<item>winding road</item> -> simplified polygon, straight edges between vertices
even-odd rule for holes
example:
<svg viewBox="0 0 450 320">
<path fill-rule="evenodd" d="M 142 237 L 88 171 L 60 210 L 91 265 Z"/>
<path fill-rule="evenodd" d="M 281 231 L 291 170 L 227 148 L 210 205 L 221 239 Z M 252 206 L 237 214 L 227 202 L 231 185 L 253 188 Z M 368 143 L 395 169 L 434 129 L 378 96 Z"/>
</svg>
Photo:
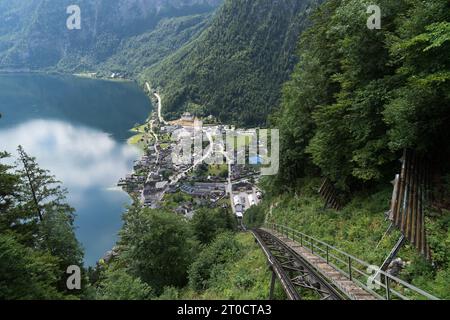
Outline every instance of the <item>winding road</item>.
<svg viewBox="0 0 450 320">
<path fill-rule="evenodd" d="M 150 123 L 150 132 L 154 137 L 155 138 L 154 149 L 157 156 L 157 163 L 159 163 L 160 153 L 158 149 L 159 142 L 159 138 L 157 134 L 154 132 L 153 128 L 154 124 L 154 120 L 151 120 Z"/>
<path fill-rule="evenodd" d="M 210 143 L 210 144 L 206 152 L 201 159 L 199 159 L 193 163 L 193 165 L 184 171 L 170 178 L 170 184 L 171 186 L 175 185 L 190 172 L 194 170 L 198 166 L 211 156 L 214 150 L 214 140 L 210 132 L 203 130 L 203 133 L 205 133 Z M 227 160 L 229 171 L 227 191 L 229 193 L 230 197 L 231 206 L 234 214 L 235 214 L 235 210 L 233 202 L 232 183 L 231 179 L 232 169 L 232 160 L 231 162 L 228 155 L 225 151 L 224 145 L 220 143 L 220 148 L 219 153 L 223 154 Z M 160 96 L 157 92 L 152 92 L 152 88 L 148 82 L 146 82 L 146 87 L 150 94 L 153 93 L 157 100 L 157 114 L 160 124 L 168 125 L 169 123 L 163 118 L 162 113 L 162 100 Z M 159 161 L 159 152 L 158 148 L 159 142 L 159 138 L 157 134 L 153 130 L 155 120 L 150 121 L 150 130 L 152 134 L 155 138 L 155 151 L 157 155 L 158 163 Z"/>
<path fill-rule="evenodd" d="M 168 122 L 165 121 L 162 115 L 162 100 L 160 96 L 157 92 L 153 92 L 153 94 L 157 99 L 158 103 L 156 104 L 158 105 L 157 112 L 159 121 L 161 124 L 168 125 Z M 147 81 L 146 83 L 146 86 L 150 94 L 151 92 L 152 94 L 152 90 L 150 85 Z"/>
</svg>

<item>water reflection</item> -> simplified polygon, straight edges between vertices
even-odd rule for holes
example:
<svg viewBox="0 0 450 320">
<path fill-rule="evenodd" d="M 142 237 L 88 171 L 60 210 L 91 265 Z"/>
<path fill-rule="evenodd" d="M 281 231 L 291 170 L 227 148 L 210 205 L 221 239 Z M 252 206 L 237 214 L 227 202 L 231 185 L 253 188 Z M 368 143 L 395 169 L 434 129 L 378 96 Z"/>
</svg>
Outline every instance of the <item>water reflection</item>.
<svg viewBox="0 0 450 320">
<path fill-rule="evenodd" d="M 14 154 L 18 144 L 22 145 L 29 154 L 36 157 L 40 166 L 51 171 L 69 189 L 69 203 L 77 209 L 77 234 L 81 242 L 85 244 L 86 256 L 86 263 L 91 265 L 106 251 L 110 249 L 116 238 L 116 234 L 121 225 L 121 220 L 116 211 L 129 201 L 128 196 L 114 188 L 118 180 L 129 172 L 132 163 L 138 156 L 138 150 L 123 143 L 119 143 L 106 133 L 82 126 L 78 126 L 67 122 L 54 120 L 33 120 L 10 128 L 0 129 L 0 149 Z"/>
</svg>

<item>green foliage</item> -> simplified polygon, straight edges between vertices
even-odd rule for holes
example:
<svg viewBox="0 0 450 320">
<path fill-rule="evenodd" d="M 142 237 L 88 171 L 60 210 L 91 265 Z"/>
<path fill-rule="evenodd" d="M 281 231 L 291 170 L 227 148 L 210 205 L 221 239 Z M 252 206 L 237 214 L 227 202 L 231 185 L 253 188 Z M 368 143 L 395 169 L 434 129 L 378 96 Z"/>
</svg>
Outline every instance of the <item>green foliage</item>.
<svg viewBox="0 0 450 320">
<path fill-rule="evenodd" d="M 300 197 L 286 194 L 273 200 L 272 213 L 269 217 L 268 221 L 288 226 L 320 239 L 370 263 L 377 265 L 381 264 L 397 240 L 398 233 L 394 233 L 391 237 L 386 238 L 379 244 L 382 237 L 388 226 L 388 222 L 384 218 L 384 212 L 388 210 L 388 201 L 391 190 L 390 185 L 374 194 L 362 193 L 355 195 L 351 202 L 340 212 L 323 209 L 323 201 L 317 194 L 313 195 L 309 190 L 302 190 Z M 263 202 L 260 210 L 270 211 L 269 203 Z M 318 184 L 313 188 L 317 190 Z"/>
<path fill-rule="evenodd" d="M 181 287 L 187 283 L 187 269 L 195 257 L 195 252 L 196 244 L 193 238 L 192 233 L 187 221 L 183 218 L 170 212 L 156 210 L 144 209 L 135 204 L 124 216 L 124 225 L 120 233 L 121 237 L 120 243 L 123 248 L 123 259 L 129 263 L 129 268 L 132 275 L 139 277 L 146 283 L 151 286 L 155 293 L 160 294 L 165 286 L 170 286 Z"/>
<path fill-rule="evenodd" d="M 362 260 L 374 265 L 381 265 L 399 238 L 401 232 L 397 231 L 384 235 L 389 226 L 389 222 L 384 219 L 384 214 L 389 208 L 388 200 L 393 189 L 389 185 L 375 192 L 360 192 L 354 195 L 352 201 L 339 212 L 323 209 L 323 201 L 316 193 L 320 181 L 300 190 L 301 196 L 295 196 L 288 194 L 272 198 L 268 203 L 265 199 L 258 209 L 267 213 L 272 211 L 268 221 L 291 227 L 332 245 Z M 438 297 L 446 299 L 450 297 L 448 282 L 450 271 L 449 249 L 450 245 L 450 216 L 449 211 L 444 211 L 440 214 L 430 211 L 426 220 L 428 242 L 432 253 L 433 263 L 432 265 L 420 255 L 412 245 L 406 244 L 397 255 L 408 265 L 400 274 L 400 278 Z"/>
<path fill-rule="evenodd" d="M 294 53 L 297 39 L 306 22 L 307 10 L 317 1 L 301 0 L 274 1 L 270 0 L 226 0 L 201 35 L 161 62 L 143 71 L 142 79 L 151 79 L 153 86 L 163 88 L 164 113 L 171 117 L 176 117 L 184 110 L 192 109 L 193 104 L 201 106 L 204 114 L 212 114 L 224 122 L 248 126 L 266 123 L 267 116 L 278 103 L 280 96 L 279 90 L 282 84 L 286 80 L 296 61 Z"/>
<path fill-rule="evenodd" d="M 166 287 L 163 292 L 158 298 L 158 300 L 179 300 L 180 298 L 180 293 L 178 289 L 173 287 Z"/>
<path fill-rule="evenodd" d="M 66 287 L 66 271 L 68 266 L 73 265 L 82 266 L 83 252 L 74 234 L 74 210 L 67 204 L 65 191 L 57 180 L 46 170 L 41 169 L 35 159 L 31 157 L 20 146 L 19 151 L 19 164 L 15 166 L 7 165 L 0 163 L 0 203 L 1 207 L 0 216 L 0 247 L 0 271 L 2 275 L 0 281 L 0 299 L 53 299 L 76 298 Z M 0 160 L 5 160 L 8 156 L 4 153 L 0 153 Z M 81 296 L 84 291 L 74 293 Z"/>
<path fill-rule="evenodd" d="M 83 257 L 83 251 L 79 243 L 76 239 L 73 222 L 73 218 L 71 215 L 67 215 L 65 211 L 56 211 L 52 212 L 48 212 L 45 218 L 39 226 L 39 233 L 43 235 L 45 240 L 40 245 L 40 249 L 49 251 L 54 256 L 59 257 L 61 269 L 64 270 L 71 265 L 82 265 Z"/>
<path fill-rule="evenodd" d="M 18 147 L 20 168 L 17 172 L 21 180 L 19 197 L 21 201 L 19 212 L 23 213 L 17 219 L 23 221 L 22 224 L 31 224 L 31 226 L 36 226 L 37 230 L 30 229 L 32 238 L 36 239 L 36 234 L 40 234 L 33 244 L 42 250 L 47 250 L 53 255 L 59 258 L 61 262 L 61 271 L 63 271 L 70 265 L 81 265 L 82 261 L 83 253 L 79 243 L 76 238 L 74 230 L 74 223 L 75 217 L 73 208 L 69 206 L 66 199 L 67 191 L 62 186 L 60 182 L 46 170 L 40 168 L 35 158 L 29 156 L 22 147 Z"/>
<path fill-rule="evenodd" d="M 447 150 L 442 148 L 450 139 L 448 124 L 450 114 L 447 107 L 450 102 L 450 58 L 448 54 L 450 47 L 450 6 L 448 2 L 433 0 L 423 6 L 421 2 L 413 1 L 414 5 L 408 10 L 408 19 L 404 17 L 400 19 L 398 35 L 391 37 L 390 51 L 394 61 L 401 61 L 398 72 L 402 79 L 401 85 L 393 91 L 393 98 L 387 106 L 384 112 L 385 120 L 391 127 L 389 131 L 390 147 L 396 149 L 407 147 L 425 151 L 442 153 Z"/>
<path fill-rule="evenodd" d="M 190 102 L 187 106 L 186 111 L 197 117 L 205 117 L 206 115 L 205 109 L 202 105 Z"/>
<path fill-rule="evenodd" d="M 96 299 L 101 300 L 149 300 L 152 295 L 152 291 L 149 286 L 138 278 L 132 276 L 124 269 L 118 268 L 112 264 L 104 271 L 103 276 L 104 277 L 100 282 L 97 289 Z"/>
<path fill-rule="evenodd" d="M 210 16 L 209 14 L 201 14 L 199 15 L 187 16 L 165 19 L 159 22 L 155 29 L 143 34 L 127 39 L 120 46 L 116 53 L 100 66 L 100 72 L 108 76 L 113 72 L 127 74 L 137 75 L 147 67 L 159 62 L 195 37 L 205 28 Z"/>
<path fill-rule="evenodd" d="M 244 217 L 244 221 L 243 219 L 244 225 L 248 228 L 258 228 L 262 226 L 264 224 L 266 215 L 264 208 L 260 206 L 253 206 L 246 211 Z"/>
<path fill-rule="evenodd" d="M 159 300 L 186 299 L 208 298 L 221 299 L 265 299 L 268 295 L 268 286 L 270 279 L 265 257 L 253 240 L 250 234 L 234 234 L 226 231 L 235 229 L 235 218 L 225 210 L 199 210 L 190 222 L 181 217 L 169 212 L 141 208 L 139 204 L 135 203 L 124 216 L 124 225 L 120 233 L 121 237 L 119 244 L 120 252 L 118 260 L 108 267 L 105 272 L 101 272 L 97 292 L 100 298 L 128 298 L 129 287 L 133 287 L 138 279 L 151 286 Z M 124 282 L 123 289 L 112 282 L 117 278 L 116 271 L 120 273 L 120 282 Z M 277 296 L 283 297 L 281 289 L 277 287 Z M 200 247 L 195 240 L 201 240 L 205 245 Z M 185 286 L 188 278 L 190 286 Z M 108 274 L 114 272 L 114 277 Z"/>
<path fill-rule="evenodd" d="M 267 259 L 259 247 L 250 233 L 240 233 L 231 237 L 226 235 L 219 236 L 217 240 L 210 247 L 206 248 L 204 253 L 191 268 L 192 273 L 194 268 L 196 273 L 191 276 L 199 281 L 200 291 L 196 291 L 191 288 L 183 290 L 179 296 L 183 299 L 204 299 L 257 300 L 266 300 L 269 296 L 269 292 L 271 273 L 267 264 Z M 219 262 L 215 264 L 210 264 L 212 270 L 208 272 L 207 267 L 208 263 L 207 256 L 213 255 L 212 251 L 216 251 L 216 257 Z M 285 299 L 285 294 L 281 287 L 277 281 L 275 289 L 275 299 Z M 221 253 L 219 247 L 227 247 L 228 253 L 225 258 Z M 226 238 L 233 243 L 229 245 L 224 243 Z"/>
<path fill-rule="evenodd" d="M 209 281 L 218 274 L 224 270 L 224 266 L 227 261 L 237 258 L 240 252 L 241 247 L 232 234 L 225 233 L 217 237 L 207 248 L 202 251 L 195 262 L 191 266 L 189 270 L 189 282 L 191 288 L 197 291 L 204 290 L 210 286 Z"/>
<path fill-rule="evenodd" d="M 426 218 L 427 238 L 432 254 L 433 264 L 426 261 L 412 249 L 412 253 L 407 257 L 411 260 L 403 274 L 404 278 L 409 281 L 414 285 L 442 299 L 450 299 L 450 290 L 448 285 L 450 270 L 450 211 L 444 210 L 440 215 L 431 210 Z"/>
<path fill-rule="evenodd" d="M 391 168 L 395 165 L 403 148 L 412 148 L 444 159 L 449 151 L 446 141 L 450 140 L 448 122 L 450 113 L 448 111 L 450 86 L 449 30 L 450 10 L 448 0 L 418 1 L 382 1 L 378 3 L 382 8 L 382 30 L 369 30 L 366 26 L 366 2 L 361 0 L 327 1 L 313 15 L 313 25 L 302 36 L 299 46 L 300 61 L 283 91 L 282 108 L 273 118 L 274 124 L 281 129 L 281 174 L 271 182 L 281 191 L 294 187 L 301 178 L 320 173 L 330 178 L 340 189 L 349 189 L 373 182 L 384 181 L 392 176 Z"/>
<path fill-rule="evenodd" d="M 0 299 L 2 300 L 63 299 L 64 295 L 58 291 L 56 287 L 61 273 L 58 259 L 48 253 L 29 248 L 19 243 L 13 234 L 9 232 L 0 234 Z"/>
<path fill-rule="evenodd" d="M 109 1 L 103 0 L 95 2 L 88 0 L 81 0 L 76 3 L 82 9 L 82 30 L 70 31 L 65 28 L 67 16 L 64 9 L 73 4 L 70 0 L 51 0 L 47 1 L 29 0 L 26 4 L 8 1 L 0 2 L 0 68 L 5 69 L 55 70 L 67 72 L 78 72 L 100 70 L 102 74 L 110 76 L 111 72 L 119 72 L 128 75 L 138 72 L 145 66 L 149 66 L 171 53 L 204 29 L 208 14 L 220 4 L 222 0 L 182 0 L 167 0 L 163 1 L 145 0 L 138 3 L 126 0 Z"/>
<path fill-rule="evenodd" d="M 191 222 L 190 221 L 195 237 L 203 244 L 207 244 L 211 242 L 215 237 L 224 232 L 229 231 L 234 231 L 236 228 L 236 221 L 235 217 L 226 210 L 220 209 L 201 209 L 196 211 Z"/>
<path fill-rule="evenodd" d="M 1 151 L 0 154 L 0 175 L 0 231 L 3 232 L 9 228 L 16 220 L 16 213 L 13 211 L 17 204 L 18 185 L 20 180 L 18 175 L 10 172 L 11 169 L 14 169 L 14 166 L 3 164 L 4 159 L 8 159 L 10 155 Z"/>
</svg>

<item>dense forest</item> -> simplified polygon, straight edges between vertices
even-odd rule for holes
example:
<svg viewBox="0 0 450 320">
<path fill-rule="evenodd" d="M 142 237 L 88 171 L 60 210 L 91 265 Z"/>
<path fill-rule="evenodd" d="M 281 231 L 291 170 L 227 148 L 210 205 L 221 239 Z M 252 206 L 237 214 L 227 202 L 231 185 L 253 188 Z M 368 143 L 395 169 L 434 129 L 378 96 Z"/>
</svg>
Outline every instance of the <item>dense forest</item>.
<svg viewBox="0 0 450 320">
<path fill-rule="evenodd" d="M 144 34 L 130 38 L 122 42 L 116 53 L 99 66 L 98 70 L 101 75 L 108 76 L 114 73 L 136 77 L 143 72 L 146 68 L 159 62 L 180 48 L 192 39 L 197 37 L 206 27 L 211 17 L 211 13 L 206 13 L 179 17 L 161 20 L 154 30 Z"/>
<path fill-rule="evenodd" d="M 80 299 L 99 300 L 123 300 L 224 298 L 233 299 L 265 299 L 268 295 L 269 272 L 264 256 L 249 234 L 238 234 L 236 220 L 229 211 L 218 209 L 213 211 L 206 209 L 197 211 L 193 219 L 189 220 L 170 211 L 145 209 L 136 200 L 123 216 L 123 226 L 120 232 L 120 239 L 112 254 L 105 260 L 101 258 L 95 267 L 83 268 L 83 251 L 75 236 L 74 229 L 75 212 L 66 201 L 66 191 L 60 182 L 46 170 L 39 167 L 36 160 L 19 147 L 16 162 L 12 161 L 12 155 L 0 153 L 0 300 L 76 300 Z M 71 266 L 78 266 L 81 270 L 81 289 L 69 290 L 67 284 L 70 274 L 67 269 Z M 277 296 L 283 297 L 282 291 L 278 287 Z"/>
<path fill-rule="evenodd" d="M 20 146 L 18 151 L 17 164 L 12 162 L 9 154 L 0 153 L 0 268 L 0 299 L 74 299 L 80 297 L 80 292 L 72 292 L 67 289 L 66 281 L 67 277 L 66 272 L 70 265 L 83 266 L 83 251 L 75 236 L 74 229 L 75 210 L 70 207 L 66 200 L 66 191 L 62 186 L 60 182 L 47 171 L 39 167 L 35 159 L 27 154 Z"/>
<path fill-rule="evenodd" d="M 170 211 L 145 209 L 135 202 L 124 216 L 124 223 L 114 257 L 108 261 L 101 261 L 91 275 L 91 285 L 95 290 L 95 299 L 127 300 L 132 299 L 197 299 L 201 298 L 218 299 L 267 299 L 269 275 L 264 256 L 249 234 L 237 234 L 236 221 L 232 214 L 226 210 L 218 209 L 214 210 L 206 209 L 197 211 L 191 221 Z M 283 297 L 282 291 L 278 291 L 279 296 Z"/>
<path fill-rule="evenodd" d="M 284 87 L 281 109 L 272 117 L 272 124 L 281 130 L 281 172 L 274 181 L 274 188 L 284 191 L 295 186 L 296 182 L 308 176 L 321 175 L 328 177 L 342 190 L 352 190 L 391 178 L 404 148 L 414 149 L 431 157 L 438 175 L 442 176 L 448 173 L 450 130 L 448 123 L 450 119 L 450 3 L 445 0 L 419 1 L 379 1 L 382 9 L 382 30 L 371 30 L 366 27 L 367 17 L 365 1 L 349 0 L 345 1 L 328 1 L 315 12 L 312 18 L 314 25 L 301 36 L 298 52 L 301 61 Z"/>
<path fill-rule="evenodd" d="M 221 4 L 222 0 L 144 0 L 140 1 L 128 0 L 80 0 L 75 3 L 80 8 L 81 25 L 79 30 L 69 30 L 66 25 L 68 17 L 67 8 L 74 3 L 69 0 L 29 0 L 27 1 L 1 1 L 0 6 L 0 70 L 21 70 L 75 72 L 96 72 L 105 68 L 100 67 L 116 54 L 129 58 L 132 54 L 124 53 L 122 49 L 134 50 L 138 54 L 144 54 L 140 59 L 149 63 L 155 58 L 165 54 L 168 50 L 174 50 L 195 35 L 194 23 L 199 23 L 198 18 L 186 23 L 177 21 L 180 18 L 208 14 Z M 131 62 L 126 74 L 132 74 L 137 61 Z M 165 37 L 159 44 L 155 29 Z M 147 43 L 141 43 L 149 39 Z M 175 30 L 173 24 L 177 26 Z"/>
<path fill-rule="evenodd" d="M 275 109 L 279 102 L 281 85 L 285 81 L 297 61 L 295 51 L 298 35 L 306 27 L 308 15 L 317 1 L 299 0 L 274 1 L 270 0 L 227 0 L 214 16 L 210 26 L 197 38 L 161 62 L 143 72 L 142 78 L 152 82 L 152 86 L 162 88 L 166 116 L 178 116 L 182 110 L 191 110 L 193 105 L 199 105 L 201 111 L 197 113 L 202 116 L 214 115 L 224 122 L 231 122 L 243 126 L 265 125 L 268 115 Z"/>
</svg>

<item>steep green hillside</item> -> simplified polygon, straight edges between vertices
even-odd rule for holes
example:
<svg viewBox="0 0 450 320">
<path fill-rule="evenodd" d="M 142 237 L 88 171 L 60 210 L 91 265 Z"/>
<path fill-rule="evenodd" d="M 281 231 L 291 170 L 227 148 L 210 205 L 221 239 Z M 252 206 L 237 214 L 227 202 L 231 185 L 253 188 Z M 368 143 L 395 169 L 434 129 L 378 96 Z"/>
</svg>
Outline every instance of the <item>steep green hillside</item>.
<svg viewBox="0 0 450 320">
<path fill-rule="evenodd" d="M 402 278 L 442 298 L 450 298 L 448 282 L 450 278 L 449 242 L 450 232 L 450 168 L 449 163 L 450 115 L 450 3 L 446 0 L 410 0 L 398 1 L 382 0 L 377 3 L 382 9 L 382 30 L 367 29 L 367 2 L 363 0 L 326 1 L 311 17 L 312 25 L 301 37 L 298 54 L 300 59 L 289 81 L 284 85 L 281 107 L 274 117 L 273 125 L 281 130 L 280 174 L 265 180 L 266 200 L 263 205 L 248 212 L 246 218 L 248 224 L 258 225 L 265 219 L 290 226 L 337 246 L 350 253 L 376 265 L 380 265 L 389 253 L 399 236 L 397 231 L 380 241 L 388 226 L 385 216 L 392 196 L 391 182 L 400 169 L 400 159 L 404 149 L 411 149 L 430 160 L 431 184 L 431 199 L 425 207 L 425 222 L 432 259 L 432 264 L 420 256 L 412 246 L 406 245 L 398 255 L 408 263 L 401 274 Z M 347 203 L 342 212 L 322 209 L 325 205 L 316 192 L 325 176 L 334 183 L 339 197 Z"/>
<path fill-rule="evenodd" d="M 281 85 L 286 81 L 296 62 L 295 50 L 300 32 L 305 28 L 310 11 L 319 0 L 254 1 L 246 0 L 188 0 L 145 0 L 137 2 L 132 0 L 96 1 L 81 0 L 78 4 L 81 10 L 81 30 L 67 30 L 66 25 L 66 8 L 71 4 L 70 0 L 31 0 L 27 5 L 9 2 L 0 4 L 0 70 L 54 70 L 66 72 L 97 72 L 104 77 L 116 73 L 148 81 L 163 91 L 166 115 L 177 116 L 192 103 L 200 105 L 205 115 L 214 114 L 224 121 L 247 126 L 265 124 L 269 114 L 276 109 L 279 102 Z M 212 13 L 221 3 L 220 11 L 211 18 Z"/>
<path fill-rule="evenodd" d="M 450 110 L 450 4 L 447 0 L 417 1 L 381 1 L 383 28 L 379 30 L 369 30 L 366 26 L 368 15 L 366 1 L 360 0 L 328 1 L 314 14 L 312 27 L 302 35 L 299 53 L 300 61 L 291 77 L 284 87 L 281 111 L 276 114 L 275 126 L 281 131 L 281 172 L 275 180 L 274 190 L 282 191 L 292 187 L 303 178 L 312 175 L 323 175 L 329 177 L 342 190 L 351 191 L 392 180 L 404 148 L 414 149 L 432 159 L 436 183 L 449 172 Z"/>
<path fill-rule="evenodd" d="M 91 274 L 91 283 L 97 299 L 122 299 L 126 300 L 143 299 L 230 299 L 243 300 L 247 299 L 264 300 L 268 298 L 271 276 L 266 257 L 250 233 L 238 233 L 234 231 L 235 218 L 227 211 L 212 212 L 209 208 L 198 211 L 192 220 L 188 220 L 181 216 L 169 211 L 143 209 L 135 203 L 124 216 L 124 225 L 120 233 L 120 240 L 116 248 L 118 256 L 107 263 L 101 263 Z M 283 291 L 277 284 L 276 298 L 285 299 Z M 210 215 L 214 216 L 215 223 L 211 223 Z M 205 237 L 206 233 L 212 237 Z"/>
<path fill-rule="evenodd" d="M 191 288 L 182 289 L 177 298 L 183 299 L 194 300 L 266 300 L 269 296 L 269 292 L 271 276 L 266 257 L 260 248 L 255 242 L 254 237 L 249 233 L 235 235 L 232 241 L 236 241 L 239 252 L 238 256 L 226 259 L 221 263 L 213 265 L 211 269 L 211 276 L 205 289 L 200 291 L 196 291 Z M 277 281 L 275 296 L 276 299 L 285 299 L 285 293 Z"/>
<path fill-rule="evenodd" d="M 0 69 L 52 69 L 56 67 L 63 71 L 76 71 L 93 70 L 98 64 L 108 59 L 119 49 L 122 42 L 154 30 L 160 20 L 166 18 L 174 18 L 210 12 L 223 0 L 145 0 L 141 1 L 125 0 L 83 0 L 76 2 L 81 11 L 81 30 L 67 30 L 66 21 L 69 16 L 66 12 L 67 7 L 74 2 L 69 0 L 29 0 L 26 5 L 21 1 L 9 1 L 0 3 L 0 30 L 2 31 L 0 39 Z"/>
<path fill-rule="evenodd" d="M 111 72 L 137 75 L 147 67 L 153 65 L 177 50 L 194 38 L 198 36 L 199 33 L 205 29 L 210 17 L 210 13 L 204 14 L 164 19 L 160 21 L 155 29 L 149 32 L 129 39 L 122 43 L 116 53 L 98 68 L 108 76 Z"/>
<path fill-rule="evenodd" d="M 162 88 L 165 111 L 168 116 L 176 116 L 192 102 L 203 106 L 204 113 L 218 116 L 221 120 L 249 126 L 265 123 L 269 113 L 275 109 L 279 101 L 281 84 L 286 80 L 296 61 L 295 50 L 299 34 L 305 27 L 310 9 L 318 1 L 300 0 L 273 1 L 269 0 L 227 0 L 213 19 L 210 27 L 199 37 L 162 62 L 146 70 L 143 75 L 143 79 L 151 81 L 153 86 Z"/>
<path fill-rule="evenodd" d="M 255 207 L 245 215 L 246 224 L 253 227 L 260 226 L 263 220 L 291 227 L 326 242 L 371 264 L 379 266 L 383 263 L 399 238 L 400 234 L 398 230 L 394 230 L 391 234 L 384 235 L 390 224 L 385 219 L 385 213 L 389 208 L 389 202 L 392 192 L 392 186 L 388 183 L 373 190 L 355 194 L 352 200 L 342 211 L 324 210 L 324 203 L 317 193 L 320 183 L 320 179 L 312 179 L 294 194 L 288 193 L 265 200 L 259 207 Z M 448 284 L 450 280 L 450 231 L 449 227 L 450 219 L 450 210 L 439 212 L 431 209 L 427 214 L 427 229 L 428 239 L 433 255 L 433 265 L 428 262 L 409 244 L 405 245 L 397 255 L 406 263 L 406 267 L 398 276 L 408 282 L 442 299 L 450 299 L 450 288 Z"/>
</svg>

